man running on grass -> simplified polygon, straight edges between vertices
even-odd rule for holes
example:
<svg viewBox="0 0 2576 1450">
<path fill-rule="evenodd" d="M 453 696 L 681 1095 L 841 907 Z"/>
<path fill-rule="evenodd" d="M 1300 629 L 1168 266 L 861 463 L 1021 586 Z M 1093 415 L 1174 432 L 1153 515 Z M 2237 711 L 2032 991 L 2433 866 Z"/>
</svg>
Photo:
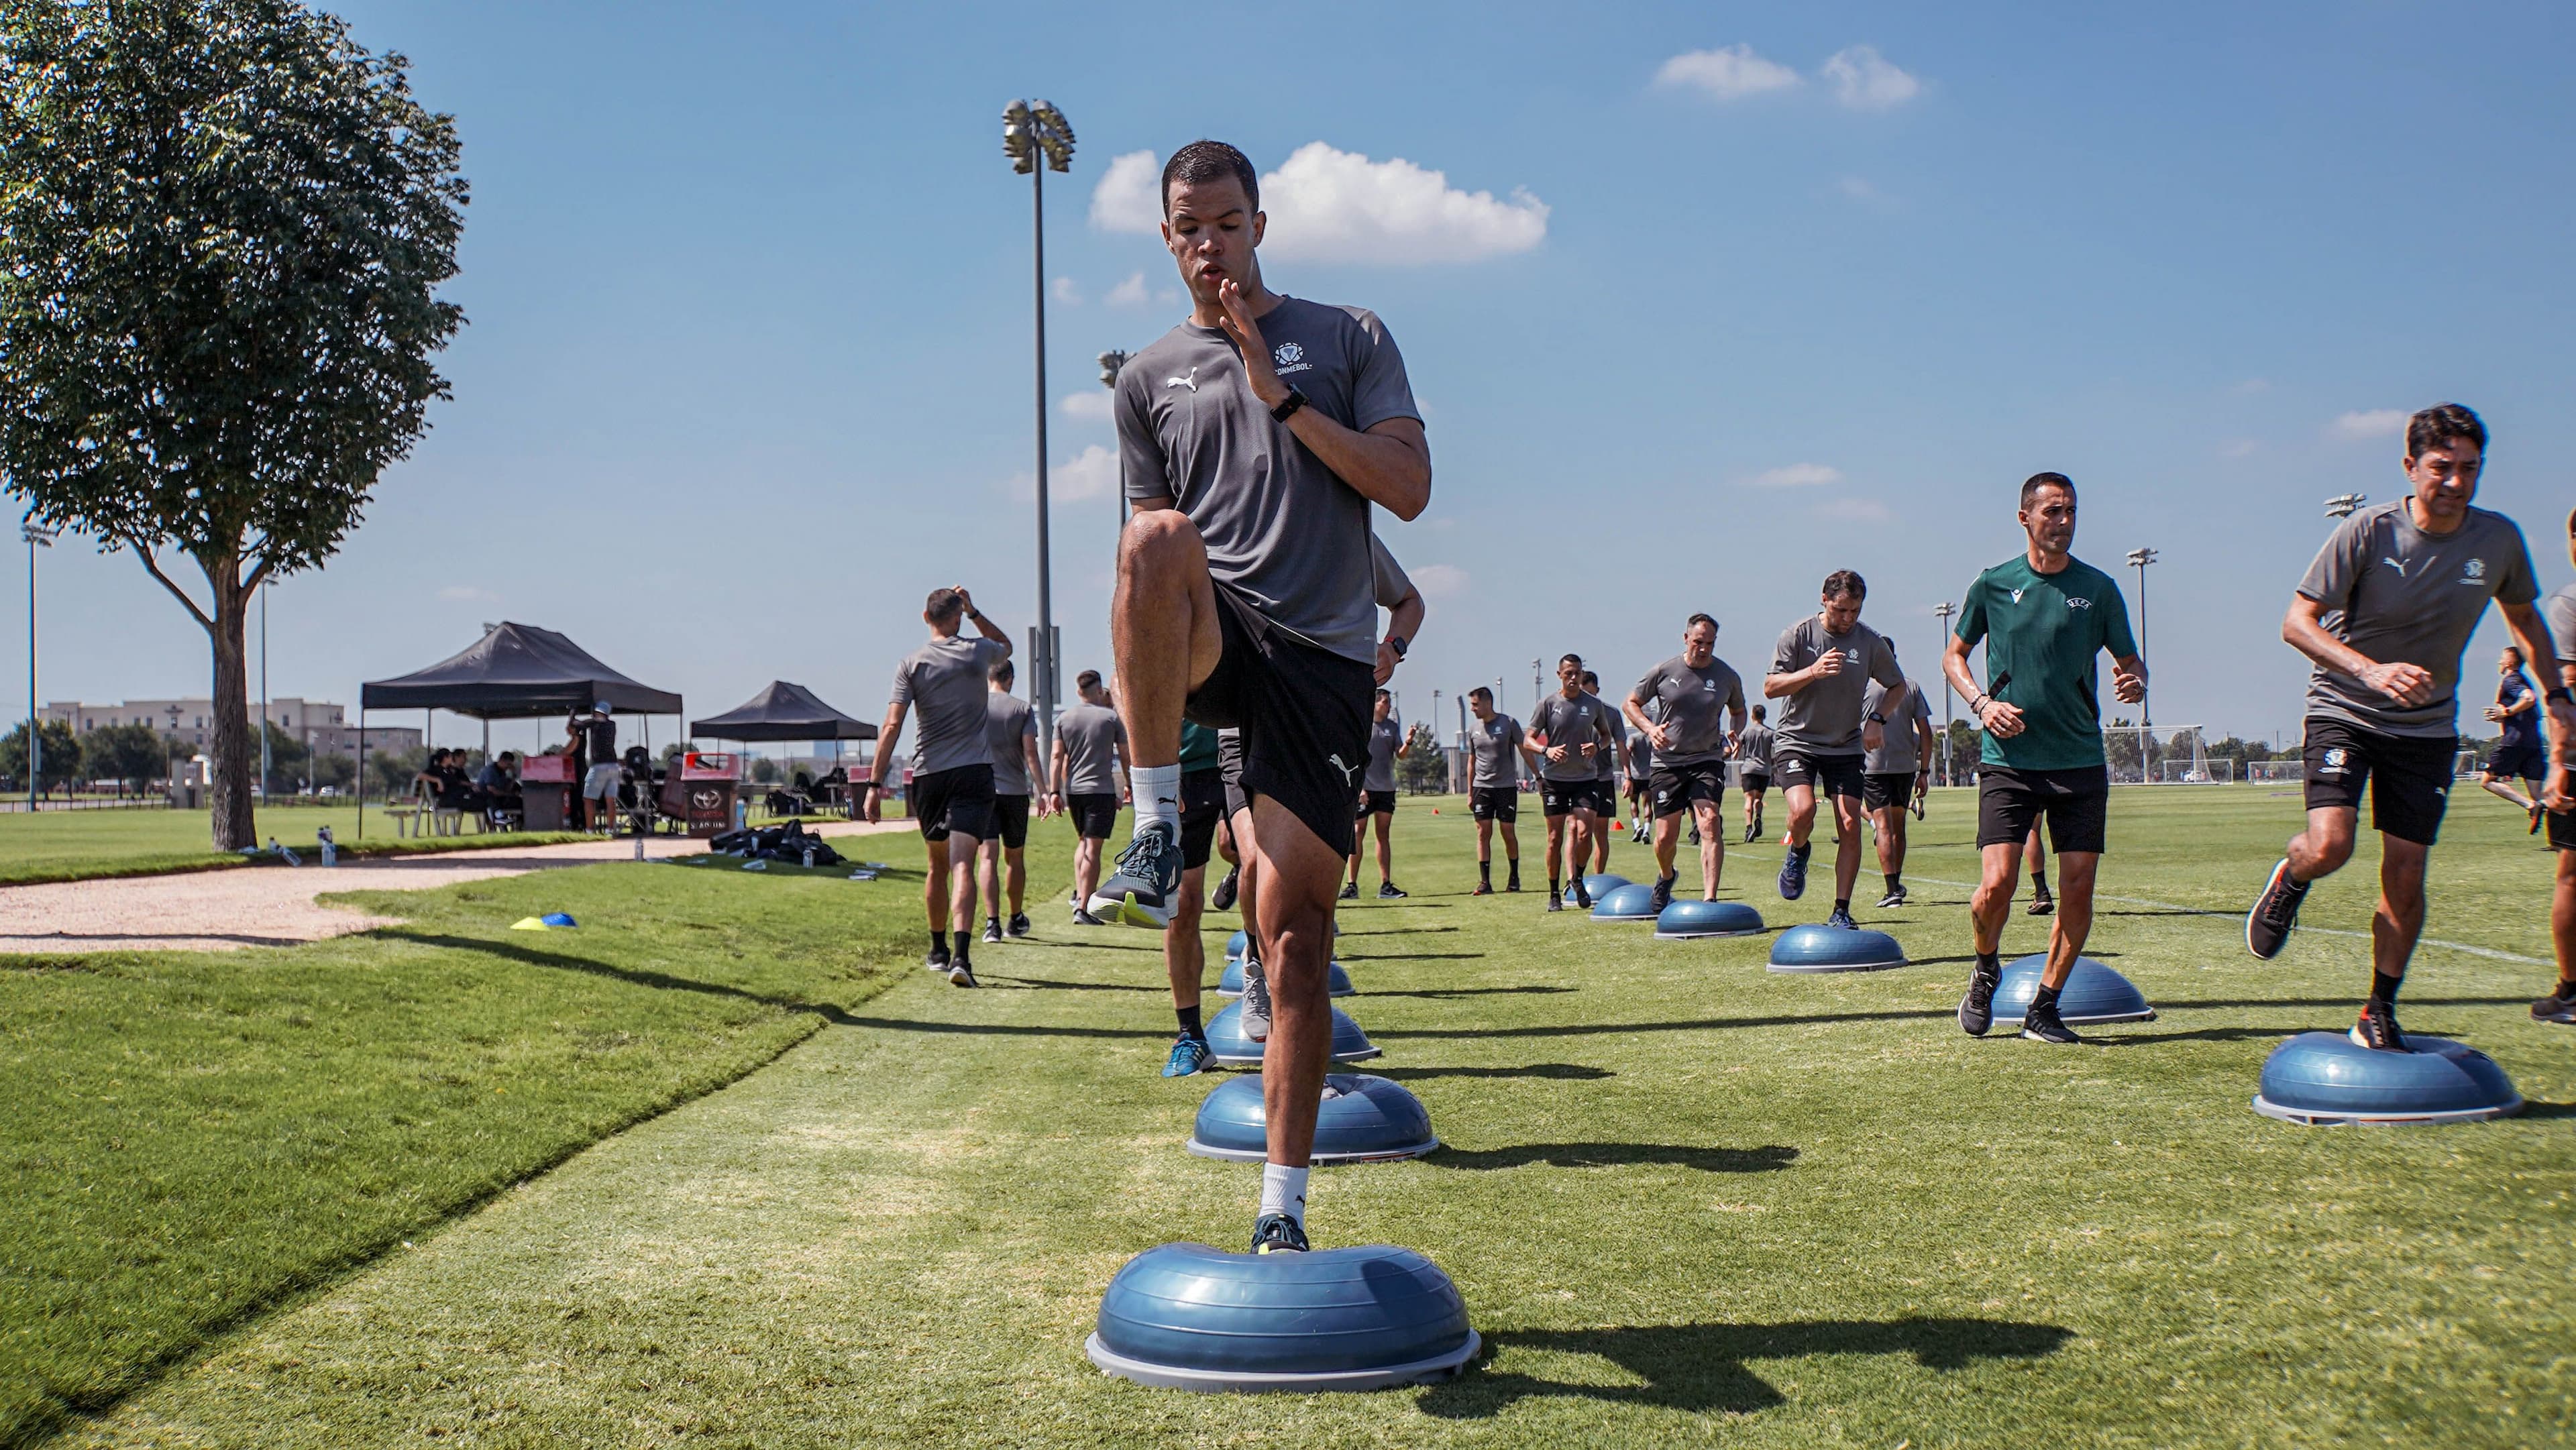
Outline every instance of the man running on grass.
<svg viewBox="0 0 2576 1450">
<path fill-rule="evenodd" d="M 1871 679 L 1889 688 L 1889 699 L 1902 709 L 1905 681 L 1890 641 L 1859 621 L 1867 586 L 1857 572 L 1842 570 L 1830 574 L 1822 585 L 1820 613 L 1804 618 L 1781 633 L 1764 686 L 1765 697 L 1783 700 L 1772 760 L 1792 818 L 1777 890 L 1785 901 L 1803 896 L 1819 790 L 1832 799 L 1838 835 L 1834 908 L 1825 925 L 1858 929 L 1848 910 L 1860 866 L 1864 752 L 1882 746 L 1882 715 L 1864 716 L 1863 692 Z"/>
<path fill-rule="evenodd" d="M 1200 1012 L 1205 966 L 1204 942 L 1201 934 L 1202 888 L 1217 829 L 1227 810 L 1227 793 L 1218 732 L 1184 719 L 1178 763 L 1181 769 L 1180 847 L 1183 867 L 1177 897 L 1164 932 L 1164 957 L 1179 1029 L 1162 1074 L 1167 1078 L 1196 1074 L 1212 1056 Z"/>
<path fill-rule="evenodd" d="M 2406 1051 L 2393 1004 L 2425 917 L 2425 868 L 2446 804 L 2456 750 L 2456 688 L 2463 650 L 2491 598 L 2528 659 L 2556 659 L 2550 633 L 2537 608 L 2535 574 L 2520 529 L 2504 516 L 2472 506 L 2488 439 L 2483 423 L 2466 407 L 2444 403 L 2409 419 L 2403 465 L 2411 486 L 2409 497 L 2354 512 L 2339 525 L 2311 564 L 2283 622 L 2283 639 L 2314 661 L 2303 728 L 2307 828 L 2292 841 L 2247 916 L 2246 941 L 2254 956 L 2269 960 L 2283 949 L 2309 886 L 2342 866 L 2352 853 L 2362 789 L 2370 788 L 2374 828 L 2382 835 L 2381 893 L 2372 924 L 2372 988 L 2350 1037 L 2368 1049 Z M 2553 681 L 2545 698 L 2553 758 L 2562 758 L 2576 714 L 2566 685 Z M 2554 812 L 2569 806 L 2560 784 L 2548 784 L 2543 803 Z M 2071 876 L 2061 844 L 2061 895 L 2072 903 Z"/>
<path fill-rule="evenodd" d="M 2526 795 L 2506 782 L 2519 779 L 2531 785 L 2536 794 L 2547 774 L 2544 750 L 2536 722 L 2541 698 L 2524 672 L 2524 659 L 2519 649 L 2510 645 L 2503 648 L 2499 661 L 2499 686 L 2495 705 L 2484 710 L 2484 718 L 2499 725 L 2498 745 L 2480 775 L 2483 789 L 2527 811 L 2531 831 L 2538 832 L 2544 814 L 2534 795 Z"/>
<path fill-rule="evenodd" d="M 1176 151 L 1162 174 L 1163 234 L 1192 300 L 1191 317 L 1130 361 L 1118 376 L 1115 407 L 1125 494 L 1136 509 L 1122 539 L 1112 624 L 1120 700 L 1135 753 L 1136 828 L 1115 875 L 1091 900 L 1125 920 L 1166 925 L 1181 887 L 1179 743 L 1183 718 L 1240 729 L 1242 812 L 1234 824 L 1245 863 L 1238 890 L 1273 1008 L 1262 1077 L 1269 1145 L 1253 1251 L 1304 1250 L 1304 1189 L 1332 1030 L 1326 987 L 1337 885 L 1354 846 L 1352 800 L 1367 740 L 1377 636 L 1369 539 L 1373 504 L 1410 521 L 1429 504 L 1431 475 L 1427 443 L 1398 348 L 1373 313 L 1282 296 L 1267 288 L 1255 253 L 1265 227 L 1253 165 L 1233 146 L 1200 140 Z"/>
<path fill-rule="evenodd" d="M 1084 670 L 1077 677 L 1078 702 L 1057 719 L 1050 780 L 1077 832 L 1073 921 L 1077 925 L 1102 925 L 1089 906 L 1100 877 L 1103 846 L 1112 831 L 1123 800 L 1131 794 L 1132 754 L 1122 717 L 1112 708 L 1098 671 Z"/>
<path fill-rule="evenodd" d="M 1891 909 L 1905 905 L 1906 895 L 1901 879 L 1907 848 L 1908 817 L 1920 810 L 1930 777 L 1925 767 L 1934 744 L 1928 703 L 1921 688 L 1909 681 L 1903 706 L 1889 704 L 1890 690 L 1873 683 L 1865 697 L 1865 713 L 1885 721 L 1881 747 L 1864 753 L 1863 802 L 1875 830 L 1877 855 L 1886 888 L 1878 908 Z"/>
<path fill-rule="evenodd" d="M 1480 685 L 1470 690 L 1469 703 L 1474 722 L 1466 736 L 1471 761 L 1470 808 L 1476 824 L 1479 882 L 1470 895 L 1492 895 L 1491 852 L 1493 832 L 1500 827 L 1508 863 L 1507 892 L 1521 890 L 1516 825 L 1521 761 L 1526 742 L 1520 723 L 1495 709 L 1492 689 Z"/>
<path fill-rule="evenodd" d="M 2558 980 L 2550 993 L 2534 1003 L 2530 1012 L 2535 1021 L 2576 1025 L 2576 809 L 2551 808 L 2547 815 L 2549 845 L 2556 855 L 2551 924 Z M 2544 602 L 2542 613 L 2558 654 L 2544 679 L 2562 688 L 2576 688 L 2576 583 L 2556 589 Z M 2560 751 L 2551 764 L 2548 777 L 2576 808 L 2576 779 L 2570 775 L 2570 753 L 2576 753 L 2576 733 L 2560 731 L 2556 742 Z M 2571 561 L 2576 563 L 2576 513 L 2568 519 L 2568 550 Z"/>
<path fill-rule="evenodd" d="M 1651 778 L 1654 770 L 1654 755 L 1651 740 L 1641 727 L 1628 735 L 1623 749 L 1624 799 L 1631 818 L 1631 840 L 1635 843 L 1649 843 L 1652 838 Z"/>
<path fill-rule="evenodd" d="M 1570 872 L 1574 904 L 1587 911 L 1593 904 L 1583 878 L 1595 819 L 1595 757 L 1610 747 L 1606 708 L 1583 690 L 1581 657 L 1566 653 L 1558 665 L 1559 691 L 1546 697 L 1534 711 L 1522 749 L 1539 779 L 1547 833 L 1546 864 L 1549 880 L 1548 912 L 1562 911 L 1565 894 L 1562 872 Z"/>
<path fill-rule="evenodd" d="M 1775 748 L 1775 737 L 1766 720 L 1767 706 L 1756 701 L 1750 708 L 1751 722 L 1740 731 L 1731 752 L 1739 767 L 1739 779 L 1744 801 L 1744 843 L 1754 842 L 1762 836 L 1765 799 L 1771 784 L 1771 771 Z"/>
<path fill-rule="evenodd" d="M 1621 712 L 1609 706 L 1600 695 L 1600 681 L 1596 672 L 1588 668 L 1583 673 L 1585 694 L 1601 707 L 1610 732 L 1610 748 L 1597 757 L 1593 808 L 1596 818 L 1591 859 L 1593 872 L 1608 871 L 1609 839 L 1618 814 L 1619 798 L 1618 777 L 1622 762 L 1627 754 L 1628 729 Z"/>
<path fill-rule="evenodd" d="M 1632 689 L 1623 705 L 1627 720 L 1654 751 L 1655 767 L 1651 788 L 1657 873 L 1651 906 L 1658 913 L 1672 901 L 1677 874 L 1675 862 L 1683 815 L 1688 813 L 1698 825 L 1704 900 L 1717 901 L 1724 857 L 1723 827 L 1724 758 L 1730 735 L 1740 738 L 1746 727 L 1747 709 L 1739 673 L 1713 653 L 1718 624 L 1706 612 L 1690 615 L 1682 637 L 1682 652 L 1649 670 Z"/>
<path fill-rule="evenodd" d="M 2019 515 L 2027 540 L 2024 554 L 1983 571 L 1969 588 L 1945 654 L 1945 674 L 1982 728 L 1978 836 L 1983 876 L 1971 903 L 1976 962 L 1957 1019 L 1968 1035 L 1983 1036 L 1992 1024 L 1992 997 L 2001 980 L 2000 945 L 2026 840 L 2043 816 L 2058 854 L 2061 891 L 2040 986 L 2024 1018 L 2022 1037 L 2058 1045 L 2081 1041 L 2059 1018 L 2059 996 L 2090 931 L 2095 873 L 2104 847 L 2109 782 L 2101 736 L 2095 655 L 2107 651 L 2114 658 L 2113 693 L 2124 704 L 2144 699 L 2146 677 L 2116 580 L 2070 555 L 2077 517 L 2076 488 L 2065 475 L 2044 471 L 2021 485 Z M 1989 684 L 1981 690 L 1969 666 L 1969 653 L 1983 639 Z"/>
<path fill-rule="evenodd" d="M 1381 687 L 1375 693 L 1367 750 L 1368 756 L 1356 801 L 1355 835 L 1364 823 L 1374 822 L 1377 863 L 1382 881 L 1376 895 L 1383 899 L 1404 898 L 1407 894 L 1392 883 L 1390 832 L 1396 797 L 1396 761 L 1408 757 L 1402 724 L 1394 718 L 1391 693 Z M 1361 863 L 1360 852 L 1355 848 L 1349 861 L 1349 876 L 1340 894 L 1342 900 L 1357 899 Z"/>
<path fill-rule="evenodd" d="M 976 860 L 982 839 L 989 834 L 995 791 L 989 744 L 988 678 L 991 666 L 1009 657 L 1012 648 L 1006 632 L 975 608 L 967 590 L 962 586 L 931 591 L 924 612 L 932 638 L 897 666 L 889 706 L 880 732 L 864 807 L 866 820 L 879 821 L 887 776 L 909 712 L 920 715 L 907 803 L 926 844 L 927 866 L 924 894 L 932 943 L 924 965 L 947 973 L 953 986 L 975 987 L 969 946 L 976 899 Z M 982 638 L 964 639 L 959 628 L 971 619 Z"/>
<path fill-rule="evenodd" d="M 1015 669 L 1007 658 L 988 667 L 987 740 L 996 785 L 992 835 L 983 840 L 980 851 L 980 886 L 988 912 L 982 939 L 988 943 L 1029 936 L 1031 926 L 1024 911 L 1026 832 L 1032 806 L 1032 783 L 1044 778 L 1039 762 L 1033 713 L 1030 704 L 1011 693 Z M 1054 806 L 1052 793 L 1035 798 L 1036 813 L 1042 820 Z M 1007 930 L 1000 916 L 1006 893 L 1009 907 Z"/>
</svg>

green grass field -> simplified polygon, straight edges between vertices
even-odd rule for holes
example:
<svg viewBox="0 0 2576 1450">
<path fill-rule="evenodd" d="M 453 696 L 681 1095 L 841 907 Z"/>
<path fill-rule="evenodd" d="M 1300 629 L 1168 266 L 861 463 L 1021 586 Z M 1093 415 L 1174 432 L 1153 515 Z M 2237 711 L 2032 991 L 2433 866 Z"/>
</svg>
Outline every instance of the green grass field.
<svg viewBox="0 0 2576 1450">
<path fill-rule="evenodd" d="M 206 811 L 136 808 L 48 811 L 0 814 L 0 885 L 152 874 L 241 864 L 237 856 L 212 849 L 210 818 Z M 278 807 L 257 810 L 255 820 L 262 844 L 272 837 L 303 854 L 313 854 L 317 829 L 328 824 L 344 852 L 362 854 L 459 849 L 577 839 L 569 834 L 526 833 L 397 839 L 391 822 L 378 807 L 367 807 L 364 838 L 359 837 L 356 805 Z"/>
<path fill-rule="evenodd" d="M 2409 1028 L 2465 1036 L 2499 1058 L 2533 1106 L 2512 1122 L 2408 1130 L 2309 1130 L 2247 1109 L 2263 1055 L 2291 1031 L 2344 1027 L 2364 983 L 2370 861 L 2319 887 L 2282 960 L 2248 959 L 2236 917 L 2298 815 L 2296 799 L 2257 788 L 2121 791 L 2093 951 L 2137 980 L 2163 1014 L 2073 1050 L 1957 1033 L 1972 801 L 1944 792 L 1915 842 L 1912 907 L 1861 916 L 1907 943 L 1910 969 L 1820 980 L 1763 973 L 1764 940 L 1655 944 L 1644 929 L 1542 914 L 1539 895 L 1472 899 L 1472 830 L 1458 801 L 1405 802 L 1397 873 L 1411 900 L 1346 909 L 1342 955 L 1362 994 L 1346 1001 L 1449 1145 L 1424 1161 L 1317 1171 L 1310 1220 L 1320 1243 L 1399 1242 L 1427 1252 L 1458 1280 L 1492 1356 L 1454 1384 L 1358 1397 L 1201 1398 L 1107 1381 L 1080 1354 L 1101 1287 L 1126 1256 L 1175 1238 L 1241 1245 L 1258 1173 L 1180 1149 L 1210 1079 L 1157 1077 L 1172 1022 L 1150 936 L 1064 926 L 1061 823 L 1033 838 L 1039 942 L 979 951 L 987 990 L 960 992 L 915 969 L 914 877 L 868 885 L 614 864 L 370 903 L 415 924 L 304 949 L 3 972 L 13 1194 L 0 1208 L 9 1433 L 87 1445 L 1415 1445 L 2544 1445 L 2576 1436 L 2565 1243 L 2576 1214 L 2576 1034 L 2531 1023 L 2523 1007 L 2545 986 L 2547 859 L 2509 809 L 2464 791 L 2436 861 L 2431 936 L 2406 995 Z M 1821 918 L 1827 902 L 1779 903 L 1764 847 L 1730 852 L 1729 886 L 1777 926 Z M 506 934 L 507 920 L 555 904 L 583 918 L 577 934 Z M 918 845 L 889 835 L 864 853 L 917 864 Z M 2045 924 L 2016 917 L 2007 949 L 2036 949 Z M 1643 876 L 1645 851 L 1620 840 L 1612 869 Z M 87 1412 L 54 1423 L 45 1390 Z"/>
</svg>

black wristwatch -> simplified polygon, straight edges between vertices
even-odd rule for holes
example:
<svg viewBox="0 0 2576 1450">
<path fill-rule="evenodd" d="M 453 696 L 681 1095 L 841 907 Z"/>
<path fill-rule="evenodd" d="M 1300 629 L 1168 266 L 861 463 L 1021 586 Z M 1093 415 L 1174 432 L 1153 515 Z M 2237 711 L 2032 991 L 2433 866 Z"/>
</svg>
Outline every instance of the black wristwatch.
<svg viewBox="0 0 2576 1450">
<path fill-rule="evenodd" d="M 1866 717 L 1869 722 L 1884 725 L 1887 721 L 1881 712 L 1871 711 Z"/>
<path fill-rule="evenodd" d="M 1287 397 L 1270 411 L 1275 422 L 1285 423 L 1299 410 L 1308 404 L 1309 399 L 1302 392 L 1292 387 Z"/>
<path fill-rule="evenodd" d="M 1384 642 L 1397 656 L 1401 660 L 1405 658 L 1408 651 L 1409 643 L 1406 637 L 1401 635 L 1389 635 Z"/>
</svg>

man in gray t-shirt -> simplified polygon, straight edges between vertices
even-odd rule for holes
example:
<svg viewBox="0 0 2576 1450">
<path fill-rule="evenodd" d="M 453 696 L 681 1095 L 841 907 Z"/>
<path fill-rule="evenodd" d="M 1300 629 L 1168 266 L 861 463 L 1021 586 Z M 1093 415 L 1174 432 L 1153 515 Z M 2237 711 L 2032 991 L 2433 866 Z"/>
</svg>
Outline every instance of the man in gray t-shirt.
<svg viewBox="0 0 2576 1450">
<path fill-rule="evenodd" d="M 2358 510 L 2337 527 L 2304 575 L 2284 620 L 2283 638 L 2314 662 L 2303 739 L 2307 824 L 2275 867 L 2246 920 L 2249 951 L 2267 960 L 2283 949 L 2309 885 L 2339 868 L 2353 852 L 2362 790 L 2368 785 L 2382 846 L 2381 893 L 2373 942 L 2373 986 L 2351 1036 L 2368 1049 L 2404 1050 L 2393 1003 L 2425 915 L 2424 874 L 2451 785 L 2456 737 L 2456 685 L 2463 648 L 2491 598 L 2527 659 L 2553 660 L 2557 650 L 2537 607 L 2535 576 L 2521 533 L 2510 520 L 2472 505 L 2488 439 L 2483 423 L 2467 408 L 2445 403 L 2409 419 L 2404 464 L 2411 492 L 2395 502 Z M 2553 679 L 2545 718 L 2554 760 L 2576 725 L 2567 690 Z M 2554 776 L 2545 787 L 2552 810 L 2569 804 Z"/>
<path fill-rule="evenodd" d="M 1882 744 L 1881 723 L 1864 717 L 1864 691 L 1871 679 L 1893 689 L 1905 683 L 1891 642 L 1859 621 L 1867 586 L 1856 572 L 1840 569 L 1823 581 L 1820 612 L 1803 618 L 1780 634 L 1764 687 L 1765 698 L 1781 700 L 1772 765 L 1790 808 L 1789 844 L 1777 882 L 1782 899 L 1796 900 L 1803 894 L 1819 789 L 1833 799 L 1838 834 L 1835 905 L 1827 925 L 1853 927 L 1848 907 L 1860 866 L 1864 752 Z"/>
<path fill-rule="evenodd" d="M 888 772 L 909 715 L 919 717 L 906 803 L 926 843 L 925 903 L 933 942 L 924 965 L 947 972 L 953 985 L 975 987 L 968 947 L 976 899 L 975 863 L 981 840 L 989 834 L 995 793 L 988 738 L 988 670 L 1012 653 L 1007 633 L 973 605 L 969 592 L 962 586 L 932 591 L 922 614 L 932 636 L 896 668 L 888 709 L 877 742 L 863 813 L 869 822 L 879 821 Z M 961 625 L 971 619 L 981 638 L 962 637 Z M 952 836 L 963 846 L 952 853 Z M 953 955 L 947 936 L 954 927 Z"/>
<path fill-rule="evenodd" d="M 1775 747 L 1775 737 L 1767 723 L 1767 705 L 1756 703 L 1751 706 L 1751 722 L 1740 731 L 1732 752 L 1744 801 L 1745 822 L 1743 840 L 1748 844 L 1763 836 L 1764 811 Z"/>
<path fill-rule="evenodd" d="M 1049 778 L 1076 830 L 1074 924 L 1104 924 L 1090 908 L 1100 880 L 1103 844 L 1113 831 L 1123 796 L 1130 794 L 1120 777 L 1132 765 L 1123 721 L 1111 704 L 1098 671 L 1086 670 L 1077 675 L 1078 701 L 1058 717 Z"/>
<path fill-rule="evenodd" d="M 1367 748 L 1368 754 L 1356 800 L 1356 816 L 1363 822 L 1374 821 L 1380 879 L 1379 898 L 1398 899 L 1408 895 L 1392 883 L 1390 835 L 1397 787 L 1395 762 L 1406 755 L 1404 729 L 1393 713 L 1391 693 L 1382 687 L 1376 691 Z M 1349 862 L 1349 876 L 1341 891 L 1341 900 L 1357 899 L 1361 852 L 1354 849 Z"/>
<path fill-rule="evenodd" d="M 1700 849 L 1704 900 L 1717 901 L 1724 860 L 1722 803 L 1725 781 L 1723 760 L 1731 732 L 1742 730 L 1747 716 L 1741 675 L 1713 652 L 1719 625 L 1711 614 L 1695 613 L 1685 622 L 1681 652 L 1649 669 L 1630 690 L 1623 708 L 1630 723 L 1652 743 L 1656 765 L 1650 786 L 1655 811 L 1654 838 L 1657 867 L 1655 910 L 1670 904 L 1677 871 L 1675 861 L 1685 812 L 1693 819 Z"/>
<path fill-rule="evenodd" d="M 1031 704 L 1011 693 L 1015 672 L 1010 661 L 1004 660 L 988 667 L 987 740 L 996 784 L 992 835 L 983 840 L 979 856 L 979 884 L 988 914 L 982 937 L 987 943 L 1028 936 L 1031 927 L 1025 912 L 1025 839 L 1033 802 L 1033 782 L 1043 774 L 1038 761 L 1035 720 Z M 1033 803 L 1040 818 L 1048 813 L 1052 795 L 1039 795 Z M 1006 898 L 1010 909 L 1007 924 L 1000 917 Z"/>
<path fill-rule="evenodd" d="M 1596 774 L 1595 759 L 1612 748 L 1607 706 L 1582 689 L 1583 664 L 1579 655 L 1562 655 L 1558 668 L 1560 690 L 1540 701 L 1529 723 L 1530 740 L 1522 747 L 1539 777 L 1548 841 L 1546 856 L 1550 885 L 1549 911 L 1562 911 L 1566 874 L 1571 876 L 1571 894 L 1577 908 L 1588 910 L 1593 904 L 1583 879 L 1592 833 L 1597 827 L 1594 806 Z"/>
<path fill-rule="evenodd" d="M 1878 907 L 1889 910 L 1905 904 L 1906 896 L 1901 877 L 1907 850 L 1909 817 L 1920 812 L 1929 776 L 1921 769 L 1932 744 L 1930 711 L 1922 688 L 1911 682 L 1899 692 L 1872 681 L 1864 698 L 1865 716 L 1882 724 L 1881 745 L 1864 753 L 1864 806 L 1870 816 L 1885 889 Z"/>
<path fill-rule="evenodd" d="M 1601 708 L 1610 735 L 1610 747 L 1595 757 L 1594 804 L 1597 828 L 1593 832 L 1592 870 L 1597 873 L 1607 872 L 1609 838 L 1619 810 L 1618 773 L 1627 753 L 1628 730 L 1621 712 L 1601 698 L 1598 674 L 1587 668 L 1583 675 L 1585 695 Z"/>
<path fill-rule="evenodd" d="M 1471 719 L 1465 741 L 1470 760 L 1470 810 L 1476 824 L 1480 881 L 1471 895 L 1491 895 L 1494 889 L 1490 880 L 1491 837 L 1496 826 L 1500 827 L 1508 860 L 1508 892 L 1520 890 L 1516 826 L 1520 773 L 1526 738 L 1518 721 L 1495 710 L 1492 688 L 1479 685 L 1469 692 Z"/>
</svg>

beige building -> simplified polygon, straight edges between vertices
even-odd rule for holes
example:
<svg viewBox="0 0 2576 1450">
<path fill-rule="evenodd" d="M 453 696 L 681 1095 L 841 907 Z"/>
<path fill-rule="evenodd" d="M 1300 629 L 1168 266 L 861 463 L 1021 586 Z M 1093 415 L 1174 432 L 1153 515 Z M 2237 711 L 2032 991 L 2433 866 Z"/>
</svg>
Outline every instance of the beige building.
<svg viewBox="0 0 2576 1450">
<path fill-rule="evenodd" d="M 54 701 L 41 709 L 43 719 L 68 723 L 76 734 L 104 726 L 140 723 L 201 749 L 211 745 L 215 707 L 209 697 L 133 699 L 112 705 Z M 356 755 L 359 733 L 341 704 L 279 696 L 269 701 L 268 718 L 280 734 L 299 740 L 315 755 Z M 418 747 L 423 739 L 421 729 L 371 724 L 367 731 L 367 749 L 400 752 Z M 250 701 L 253 718 L 257 718 L 260 702 Z"/>
</svg>

